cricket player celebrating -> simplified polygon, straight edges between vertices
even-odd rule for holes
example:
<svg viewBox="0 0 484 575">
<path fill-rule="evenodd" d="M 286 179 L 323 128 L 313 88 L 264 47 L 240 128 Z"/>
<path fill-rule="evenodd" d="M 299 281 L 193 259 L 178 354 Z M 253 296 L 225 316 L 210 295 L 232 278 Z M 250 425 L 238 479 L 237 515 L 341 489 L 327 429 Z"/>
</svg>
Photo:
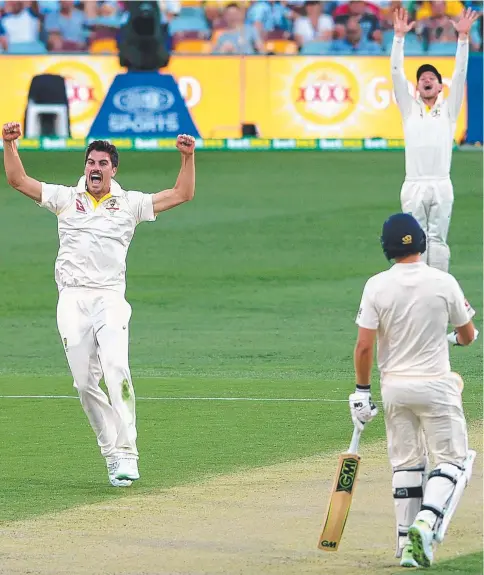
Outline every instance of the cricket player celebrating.
<svg viewBox="0 0 484 575">
<path fill-rule="evenodd" d="M 370 278 L 365 286 L 356 322 L 359 327 L 354 356 L 357 387 L 349 399 L 353 422 L 361 427 L 374 417 L 370 392 L 370 378 L 375 339 L 378 344 L 378 361 L 389 457 L 393 470 L 392 482 L 397 528 L 397 555 L 404 567 L 431 566 L 434 543 L 442 541 L 446 528 L 470 476 L 475 452 L 468 450 L 467 429 L 461 399 L 463 383 L 459 375 L 451 371 L 448 344 L 468 346 L 478 335 L 471 319 L 475 313 L 468 303 L 457 281 L 452 275 L 427 265 L 421 258 L 426 249 L 426 235 L 412 215 L 400 213 L 392 216 L 384 223 L 381 240 L 384 253 L 389 260 L 394 259 L 395 263 L 391 268 Z M 434 468 L 426 478 L 427 452 L 431 456 Z M 447 336 L 448 322 L 455 326 L 455 331 Z"/>
<path fill-rule="evenodd" d="M 405 34 L 414 28 L 415 22 L 408 23 L 408 14 L 404 9 L 394 11 L 394 37 L 391 54 L 391 68 L 395 97 L 402 115 L 405 141 L 405 158 L 406 176 L 401 192 L 402 211 L 413 215 L 427 234 L 428 247 L 423 259 L 431 266 L 448 272 L 450 253 L 447 240 L 454 198 L 450 174 L 453 142 L 457 120 L 463 101 L 468 60 L 470 30 L 478 15 L 470 9 L 464 12 L 458 23 L 453 23 L 458 35 L 456 62 L 448 99 L 442 99 L 442 76 L 432 64 L 421 65 L 417 72 L 417 99 L 411 95 L 403 67 L 403 54 Z"/>
<path fill-rule="evenodd" d="M 3 126 L 4 164 L 9 185 L 57 215 L 60 245 L 55 266 L 55 277 L 59 292 L 57 322 L 67 359 L 82 406 L 97 437 L 98 444 L 107 464 L 110 483 L 116 487 L 126 487 L 139 478 L 135 405 L 135 397 L 128 360 L 128 326 L 132 310 L 125 297 L 126 254 L 138 223 L 156 220 L 157 214 L 193 199 L 195 187 L 194 137 L 179 135 L 176 146 L 181 153 L 182 166 L 174 187 L 154 194 L 123 190 L 114 179 L 118 169 L 118 151 L 107 141 L 94 141 L 88 146 L 85 156 L 84 174 L 74 187 L 39 182 L 26 174 L 17 150 L 16 140 L 21 136 L 20 123 L 8 123 Z M 108 389 L 110 401 L 99 385 L 102 376 Z"/>
</svg>

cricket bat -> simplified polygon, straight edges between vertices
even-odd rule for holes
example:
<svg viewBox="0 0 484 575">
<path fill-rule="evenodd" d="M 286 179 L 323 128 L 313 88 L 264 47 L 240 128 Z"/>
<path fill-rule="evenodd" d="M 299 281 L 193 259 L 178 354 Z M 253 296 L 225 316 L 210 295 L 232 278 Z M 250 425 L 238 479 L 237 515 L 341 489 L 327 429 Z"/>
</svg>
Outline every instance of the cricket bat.
<svg viewBox="0 0 484 575">
<path fill-rule="evenodd" d="M 318 549 L 325 551 L 337 551 L 342 538 L 343 533 L 348 516 L 353 496 L 360 464 L 360 457 L 357 452 L 361 433 L 355 426 L 348 452 L 340 454 L 337 471 L 334 480 L 329 503 L 323 525 L 323 529 L 318 542 Z"/>
</svg>

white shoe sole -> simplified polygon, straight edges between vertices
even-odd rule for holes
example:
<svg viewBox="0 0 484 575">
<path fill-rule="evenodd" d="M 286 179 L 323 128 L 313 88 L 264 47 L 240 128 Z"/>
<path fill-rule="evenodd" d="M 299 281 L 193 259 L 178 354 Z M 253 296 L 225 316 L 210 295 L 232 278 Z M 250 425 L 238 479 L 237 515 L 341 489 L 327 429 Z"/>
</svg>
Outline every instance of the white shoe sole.
<svg viewBox="0 0 484 575">
<path fill-rule="evenodd" d="M 400 563 L 400 566 L 406 568 L 418 568 L 419 566 L 419 564 L 412 558 L 404 558 L 406 559 L 402 559 Z"/>
<path fill-rule="evenodd" d="M 132 481 L 130 482 L 135 481 L 139 479 L 140 477 L 139 473 L 136 475 L 128 473 L 118 473 L 115 475 L 115 479 L 119 480 Z"/>
<path fill-rule="evenodd" d="M 412 544 L 412 554 L 413 558 L 418 564 L 420 566 L 427 568 L 431 566 L 433 559 L 433 555 L 432 542 L 429 544 L 426 530 L 423 530 L 418 524 L 410 526 L 408 533 L 409 538 Z"/>
<path fill-rule="evenodd" d="M 135 472 L 123 470 L 123 466 L 121 462 L 116 472 L 115 473 L 114 477 L 119 480 L 123 480 L 134 481 L 138 480 L 140 477 L 139 472 L 137 469 L 136 472 Z"/>
<path fill-rule="evenodd" d="M 133 484 L 131 480 L 120 480 L 114 477 L 109 477 L 110 484 L 114 487 L 129 487 Z"/>
</svg>

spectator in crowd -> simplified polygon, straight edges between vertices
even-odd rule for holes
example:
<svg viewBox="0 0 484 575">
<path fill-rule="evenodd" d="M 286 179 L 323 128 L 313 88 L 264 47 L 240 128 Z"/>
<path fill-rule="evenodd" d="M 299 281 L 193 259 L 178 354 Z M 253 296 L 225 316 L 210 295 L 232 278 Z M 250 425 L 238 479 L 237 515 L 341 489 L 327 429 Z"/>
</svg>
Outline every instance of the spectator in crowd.
<svg viewBox="0 0 484 575">
<path fill-rule="evenodd" d="M 444 14 L 451 18 L 458 18 L 462 13 L 464 6 L 462 2 L 458 0 L 447 0 L 441 3 L 444 5 L 443 10 Z M 415 17 L 416 20 L 426 20 L 433 16 L 433 10 L 432 6 L 435 2 L 434 0 L 430 1 L 426 0 L 426 1 L 416 3 L 417 5 L 415 6 L 416 10 Z"/>
<path fill-rule="evenodd" d="M 376 55 L 381 54 L 381 47 L 377 42 L 367 39 L 367 35 L 363 31 L 358 17 L 353 17 L 347 20 L 345 30 L 345 38 L 335 40 L 332 45 L 331 52 L 337 54 L 353 54 Z"/>
<path fill-rule="evenodd" d="M 39 0 L 34 3 L 32 7 L 35 13 L 35 8 L 34 4 L 36 4 L 37 9 L 40 16 L 44 16 L 52 12 L 58 12 L 60 8 L 60 4 L 59 0 Z"/>
<path fill-rule="evenodd" d="M 296 19 L 294 25 L 294 39 L 299 47 L 311 41 L 331 41 L 333 36 L 334 23 L 331 16 L 322 13 L 323 3 L 316 1 L 305 1 L 306 16 L 301 16 Z"/>
<path fill-rule="evenodd" d="M 74 6 L 74 0 L 62 0 L 60 3 L 60 8 L 58 12 L 51 12 L 46 15 L 44 23 L 45 29 L 48 35 L 48 48 L 52 51 L 62 51 L 66 45 L 73 50 L 81 50 L 85 48 L 86 44 L 86 30 L 85 28 L 86 20 L 84 12 Z"/>
<path fill-rule="evenodd" d="M 233 0 L 203 0 L 203 7 L 206 20 L 212 30 L 225 28 L 226 24 L 223 17 L 225 8 L 229 5 L 233 3 Z M 245 10 L 249 7 L 250 2 L 248 0 L 244 0 L 237 3 L 241 8 Z"/>
<path fill-rule="evenodd" d="M 372 40 L 380 43 L 382 40 L 379 18 L 371 11 L 367 9 L 366 2 L 359 0 L 354 0 L 345 5 L 344 13 L 335 16 L 335 34 L 336 38 L 342 38 L 346 37 L 345 29 L 349 20 L 356 17 L 359 21 L 363 35 L 370 41 Z"/>
<path fill-rule="evenodd" d="M 380 25 L 383 30 L 393 30 L 393 26 L 394 12 L 404 7 L 402 0 L 391 0 L 390 2 L 386 2 L 385 4 L 381 6 Z"/>
<path fill-rule="evenodd" d="M 221 54 L 243 54 L 247 55 L 251 54 L 264 52 L 264 47 L 260 37 L 255 27 L 244 23 L 244 12 L 237 3 L 229 3 L 224 10 L 224 18 L 227 29 L 219 36 L 214 49 L 214 53 Z"/>
<path fill-rule="evenodd" d="M 246 22 L 255 26 L 261 38 L 266 38 L 269 33 L 279 30 L 288 37 L 292 29 L 292 23 L 295 17 L 297 17 L 297 13 L 292 10 L 288 2 L 283 1 L 254 0 L 248 8 Z"/>
<path fill-rule="evenodd" d="M 18 1 L 7 1 L 4 8 L 5 12 L 4 16 L 0 20 L 0 44 L 5 50 L 10 46 L 15 44 L 40 42 L 40 20 L 33 14 L 31 10 L 24 2 Z"/>
<path fill-rule="evenodd" d="M 161 14 L 162 18 L 162 23 L 167 24 L 179 15 L 181 10 L 181 4 L 180 0 L 158 0 Z"/>
<path fill-rule="evenodd" d="M 95 26 L 103 26 L 113 28 L 118 28 L 121 24 L 123 11 L 126 9 L 126 2 L 119 2 L 116 0 L 88 0 L 81 3 L 76 0 L 75 5 L 79 7 L 83 6 L 85 17 L 89 24 Z"/>
<path fill-rule="evenodd" d="M 455 29 L 452 23 L 453 18 L 450 18 L 446 13 L 446 1 L 434 0 L 431 4 L 431 13 L 430 17 L 423 20 L 418 20 L 416 28 L 416 33 L 423 38 L 424 45 L 428 45 L 432 43 L 452 43 L 456 42 L 457 36 Z"/>
</svg>

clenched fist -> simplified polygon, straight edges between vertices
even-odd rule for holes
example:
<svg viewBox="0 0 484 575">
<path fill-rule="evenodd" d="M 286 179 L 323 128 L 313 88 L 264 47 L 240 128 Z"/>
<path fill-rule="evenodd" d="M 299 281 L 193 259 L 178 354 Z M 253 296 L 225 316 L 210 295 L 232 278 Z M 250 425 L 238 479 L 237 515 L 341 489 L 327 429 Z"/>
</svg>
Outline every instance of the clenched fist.
<svg viewBox="0 0 484 575">
<path fill-rule="evenodd" d="M 195 148 L 195 138 L 189 135 L 183 134 L 177 137 L 176 147 L 180 151 L 182 155 L 188 156 L 193 155 Z"/>
<path fill-rule="evenodd" d="M 21 125 L 16 122 L 11 122 L 3 125 L 2 130 L 2 136 L 3 140 L 8 141 L 13 141 L 18 139 L 22 134 Z"/>
</svg>

